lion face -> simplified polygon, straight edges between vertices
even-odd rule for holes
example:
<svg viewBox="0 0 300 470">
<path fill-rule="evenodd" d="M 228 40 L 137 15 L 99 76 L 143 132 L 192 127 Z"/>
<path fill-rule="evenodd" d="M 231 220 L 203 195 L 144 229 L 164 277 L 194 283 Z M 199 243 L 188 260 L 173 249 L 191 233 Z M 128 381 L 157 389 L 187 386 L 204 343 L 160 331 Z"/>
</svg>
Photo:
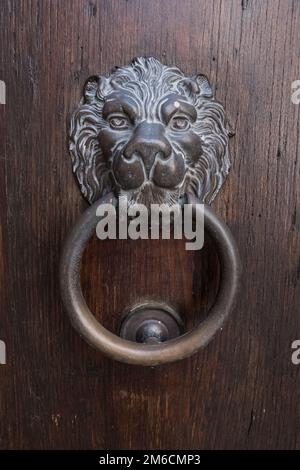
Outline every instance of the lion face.
<svg viewBox="0 0 300 470">
<path fill-rule="evenodd" d="M 164 66 L 155 59 L 140 58 L 135 60 L 129 67 L 115 69 L 109 77 L 94 77 L 87 82 L 83 101 L 73 115 L 71 125 L 70 150 L 73 162 L 73 169 L 77 176 L 84 195 L 92 202 L 113 189 L 120 195 L 126 195 L 130 204 L 141 203 L 148 205 L 152 203 L 165 203 L 171 205 L 187 192 L 194 193 L 202 202 L 210 202 L 221 187 L 230 166 L 228 147 L 228 133 L 223 106 L 214 100 L 207 78 L 202 75 L 187 77 L 177 68 Z"/>
</svg>

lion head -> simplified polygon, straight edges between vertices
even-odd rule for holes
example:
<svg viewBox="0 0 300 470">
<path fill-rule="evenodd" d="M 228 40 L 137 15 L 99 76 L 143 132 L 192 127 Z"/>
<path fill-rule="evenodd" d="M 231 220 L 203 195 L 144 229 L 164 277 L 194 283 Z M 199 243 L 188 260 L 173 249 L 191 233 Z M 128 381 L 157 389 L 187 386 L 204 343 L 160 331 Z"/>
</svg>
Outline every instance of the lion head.
<svg viewBox="0 0 300 470">
<path fill-rule="evenodd" d="M 171 205 L 187 192 L 193 193 L 203 202 L 210 203 L 221 187 L 230 167 L 230 159 L 228 147 L 229 131 L 223 106 L 213 98 L 212 90 L 205 75 L 186 76 L 176 67 L 165 66 L 153 58 L 137 58 L 128 66 L 114 69 L 109 76 L 92 77 L 87 81 L 84 91 L 84 97 L 72 117 L 71 122 L 69 149 L 72 157 L 73 169 L 78 179 L 82 192 L 90 203 L 111 191 L 127 196 L 129 203 L 165 203 Z"/>
</svg>

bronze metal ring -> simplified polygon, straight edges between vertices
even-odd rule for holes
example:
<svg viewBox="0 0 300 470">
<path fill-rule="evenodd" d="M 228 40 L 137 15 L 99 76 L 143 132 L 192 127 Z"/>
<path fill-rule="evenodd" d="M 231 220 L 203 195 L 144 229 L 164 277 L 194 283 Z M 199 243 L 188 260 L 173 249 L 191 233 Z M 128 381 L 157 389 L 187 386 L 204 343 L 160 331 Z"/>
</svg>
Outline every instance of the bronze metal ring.
<svg viewBox="0 0 300 470">
<path fill-rule="evenodd" d="M 223 325 L 225 320 L 233 306 L 238 290 L 241 272 L 240 259 L 236 243 L 229 229 L 221 218 L 217 216 L 211 206 L 205 205 L 204 217 L 206 230 L 212 238 L 216 246 L 219 258 L 221 270 L 220 284 L 216 300 L 209 313 L 208 317 L 192 330 L 176 338 L 157 344 L 141 344 L 123 339 L 104 328 L 95 318 L 87 305 L 82 293 L 80 278 L 80 270 L 82 254 L 87 243 L 94 232 L 99 219 L 96 215 L 96 209 L 101 204 L 108 203 L 117 204 L 117 200 L 113 194 L 109 194 L 97 201 L 81 215 L 69 235 L 63 249 L 60 267 L 60 284 L 63 301 L 74 327 L 87 342 L 111 358 L 122 362 L 139 365 L 150 366 L 176 361 L 191 355 L 206 345 Z M 188 202 L 193 204 L 193 218 L 198 210 L 200 202 L 195 196 L 188 195 Z"/>
</svg>

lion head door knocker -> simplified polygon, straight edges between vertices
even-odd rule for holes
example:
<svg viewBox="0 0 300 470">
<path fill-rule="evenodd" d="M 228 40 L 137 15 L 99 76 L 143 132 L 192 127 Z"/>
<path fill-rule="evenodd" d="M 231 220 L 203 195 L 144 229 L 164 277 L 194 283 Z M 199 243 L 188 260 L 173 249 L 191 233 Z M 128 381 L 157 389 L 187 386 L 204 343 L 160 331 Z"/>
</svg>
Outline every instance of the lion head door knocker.
<svg viewBox="0 0 300 470">
<path fill-rule="evenodd" d="M 83 98 L 71 119 L 69 147 L 73 165 L 82 193 L 91 205 L 80 217 L 70 233 L 63 250 L 60 273 L 61 288 L 63 300 L 73 325 L 89 343 L 114 359 L 133 364 L 154 365 L 179 360 L 192 354 L 207 344 L 222 326 L 234 303 L 238 289 L 241 270 L 238 251 L 231 232 L 209 205 L 220 189 L 229 171 L 230 163 L 228 144 L 230 133 L 223 106 L 215 100 L 208 80 L 203 74 L 189 77 L 176 67 L 165 66 L 153 58 L 137 58 L 128 66 L 114 69 L 110 75 L 90 78 L 86 84 Z M 126 197 L 128 207 L 143 203 L 147 208 L 152 204 L 163 204 L 170 206 L 184 199 L 193 205 L 192 213 L 193 219 L 204 203 L 204 228 L 211 236 L 217 248 L 222 272 L 217 298 L 206 319 L 192 330 L 183 334 L 180 315 L 165 303 L 147 303 L 134 307 L 123 322 L 118 336 L 105 329 L 95 318 L 85 302 L 80 285 L 80 266 L 82 254 L 86 244 L 93 234 L 99 219 L 95 213 L 100 205 L 110 203 L 117 206 L 119 198 Z"/>
</svg>

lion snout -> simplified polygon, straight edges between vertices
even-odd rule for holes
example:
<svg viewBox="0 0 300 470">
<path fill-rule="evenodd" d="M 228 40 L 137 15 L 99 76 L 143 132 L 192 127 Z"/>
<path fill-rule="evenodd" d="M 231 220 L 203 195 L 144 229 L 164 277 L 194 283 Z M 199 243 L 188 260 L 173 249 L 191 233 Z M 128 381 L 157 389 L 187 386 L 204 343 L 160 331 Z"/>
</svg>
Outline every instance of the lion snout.
<svg viewBox="0 0 300 470">
<path fill-rule="evenodd" d="M 129 158 L 123 152 L 115 157 L 113 165 L 113 171 L 117 184 L 124 190 L 137 189 L 145 184 L 145 182 L 150 182 L 158 187 L 168 189 L 174 189 L 178 187 L 184 179 L 185 173 L 185 164 L 183 156 L 172 152 L 170 156 L 166 157 L 157 149 L 152 151 L 151 157 L 145 159 L 139 152 L 134 152 Z"/>
<path fill-rule="evenodd" d="M 175 152 L 165 135 L 164 126 L 159 123 L 142 122 L 136 129 L 133 135 L 124 147 L 122 151 L 115 155 L 113 167 L 114 174 L 118 184 L 124 189 L 137 189 L 146 182 L 150 182 L 159 187 L 169 189 L 175 189 L 182 181 L 185 174 L 185 165 L 183 157 Z"/>
</svg>

